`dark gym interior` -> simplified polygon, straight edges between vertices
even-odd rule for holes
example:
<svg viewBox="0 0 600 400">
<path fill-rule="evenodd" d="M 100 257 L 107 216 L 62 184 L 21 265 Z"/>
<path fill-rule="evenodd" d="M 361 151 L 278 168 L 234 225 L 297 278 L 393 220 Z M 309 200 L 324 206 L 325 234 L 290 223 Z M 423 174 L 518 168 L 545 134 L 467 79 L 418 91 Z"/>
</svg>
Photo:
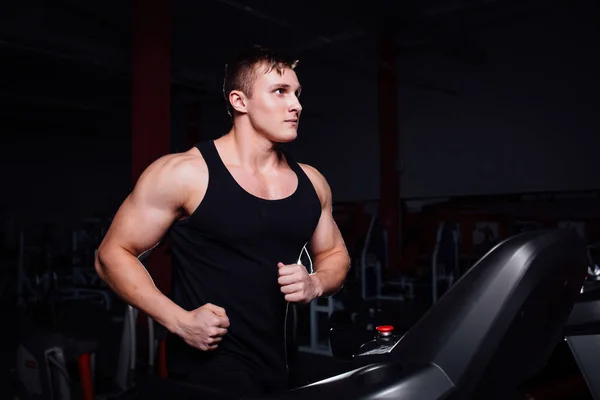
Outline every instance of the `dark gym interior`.
<svg viewBox="0 0 600 400">
<path fill-rule="evenodd" d="M 231 128 L 221 88 L 226 60 L 240 50 L 256 44 L 278 49 L 300 59 L 296 71 L 302 86 L 302 119 L 296 140 L 284 146 L 295 159 L 319 169 L 331 187 L 333 214 L 352 261 L 344 286 L 334 295 L 294 307 L 288 339 L 290 384 L 293 390 L 356 369 L 353 359 L 388 328 L 400 344 L 392 352 L 414 355 L 415 333 L 439 345 L 432 332 L 444 332 L 449 343 L 462 344 L 458 322 L 442 325 L 443 315 L 467 314 L 456 304 L 475 305 L 503 285 L 490 277 L 516 265 L 506 252 L 543 247 L 530 264 L 519 266 L 533 287 L 514 310 L 532 310 L 531 325 L 506 324 L 506 339 L 493 350 L 480 389 L 495 379 L 519 383 L 511 395 L 519 399 L 599 399 L 600 393 L 584 368 L 597 369 L 581 346 L 600 344 L 600 333 L 572 321 L 582 315 L 590 326 L 600 325 L 582 307 L 600 299 L 600 232 L 600 122 L 598 118 L 600 2 L 593 0 L 376 0 L 371 2 L 234 0 L 44 0 L 10 1 L 0 5 L 0 170 L 3 192 L 0 202 L 0 305 L 6 326 L 1 330 L 0 399 L 43 399 L 125 399 L 161 397 L 173 389 L 157 389 L 170 375 L 164 363 L 166 330 L 118 297 L 98 275 L 93 264 L 96 252 L 116 212 L 146 167 L 164 154 L 182 152 L 202 141 L 219 138 Z M 158 288 L 169 296 L 172 283 L 172 254 L 166 242 L 141 259 Z M 500 354 L 512 354 L 512 332 L 519 332 L 539 365 L 519 382 Z M 388 370 L 352 393 L 354 382 L 328 388 L 329 398 L 382 398 L 366 391 L 396 375 Z M 572 296 L 544 280 L 543 263 L 549 271 L 569 279 L 582 264 L 584 272 L 568 286 Z M 422 344 L 430 364 L 444 357 L 443 348 Z M 298 398 L 320 398 L 325 392 L 298 391 Z M 508 305 L 525 289 L 516 280 Z M 463 390 L 469 378 L 456 379 L 451 386 Z M 555 315 L 540 326 L 544 311 Z M 480 354 L 490 342 L 482 336 Z M 423 394 L 409 399 L 443 398 Z"/>
</svg>

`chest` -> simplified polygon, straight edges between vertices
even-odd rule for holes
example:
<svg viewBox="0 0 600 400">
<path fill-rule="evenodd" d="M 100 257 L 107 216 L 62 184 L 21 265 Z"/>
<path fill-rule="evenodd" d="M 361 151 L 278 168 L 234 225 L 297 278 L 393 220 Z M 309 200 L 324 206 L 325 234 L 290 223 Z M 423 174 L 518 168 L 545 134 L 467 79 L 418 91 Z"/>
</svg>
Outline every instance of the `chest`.
<svg viewBox="0 0 600 400">
<path fill-rule="evenodd" d="M 232 247 L 250 249 L 268 248 L 270 253 L 275 248 L 293 247 L 294 251 L 311 238 L 321 214 L 321 206 L 317 194 L 309 180 L 303 175 L 289 168 L 280 169 L 267 174 L 250 174 L 242 169 L 228 166 L 227 169 L 214 168 L 207 179 L 206 188 L 199 205 L 189 221 L 200 236 L 216 243 L 223 243 Z"/>
<path fill-rule="evenodd" d="M 230 196 L 219 196 L 219 200 L 212 199 L 204 204 L 202 218 L 205 231 L 216 240 L 253 246 L 281 246 L 285 243 L 293 243 L 297 247 L 298 243 L 307 241 L 312 234 L 318 221 L 320 210 L 315 202 L 302 202 L 295 196 L 280 200 L 266 200 L 230 193 Z"/>
<path fill-rule="evenodd" d="M 294 171 L 290 169 L 280 169 L 263 174 L 255 173 L 251 173 L 239 168 L 228 166 L 227 168 L 236 185 L 238 185 L 242 190 L 255 197 L 267 200 L 278 200 L 286 198 L 292 195 L 296 190 L 298 186 L 298 178 Z"/>
</svg>

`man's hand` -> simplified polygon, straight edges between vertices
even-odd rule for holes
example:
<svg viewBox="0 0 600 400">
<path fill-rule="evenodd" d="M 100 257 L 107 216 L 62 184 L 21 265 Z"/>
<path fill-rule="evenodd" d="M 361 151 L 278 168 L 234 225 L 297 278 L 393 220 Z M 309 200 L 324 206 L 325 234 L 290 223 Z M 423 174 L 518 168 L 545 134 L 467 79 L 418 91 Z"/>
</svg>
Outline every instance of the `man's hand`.
<svg viewBox="0 0 600 400">
<path fill-rule="evenodd" d="M 280 262 L 278 265 L 278 282 L 281 288 L 281 292 L 285 295 L 285 300 L 289 302 L 300 303 L 305 304 L 320 296 L 318 279 L 313 275 L 309 275 L 308 272 L 304 266 L 297 264 L 286 265 Z"/>
<path fill-rule="evenodd" d="M 180 325 L 179 334 L 187 344 L 203 351 L 214 350 L 218 347 L 218 344 L 226 333 L 229 326 L 229 320 L 224 309 L 212 304 L 208 303 L 188 313 L 188 318 Z"/>
</svg>

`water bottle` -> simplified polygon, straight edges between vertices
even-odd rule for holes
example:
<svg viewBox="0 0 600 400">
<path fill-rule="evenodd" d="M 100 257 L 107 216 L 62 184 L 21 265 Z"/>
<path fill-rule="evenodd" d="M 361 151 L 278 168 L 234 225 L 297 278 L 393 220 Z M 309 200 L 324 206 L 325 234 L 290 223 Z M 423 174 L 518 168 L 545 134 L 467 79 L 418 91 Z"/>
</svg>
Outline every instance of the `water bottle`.
<svg viewBox="0 0 600 400">
<path fill-rule="evenodd" d="M 389 353 L 401 339 L 401 336 L 394 333 L 394 327 L 391 325 L 385 325 L 381 326 L 377 326 L 376 329 L 377 333 L 374 339 L 363 344 L 355 355 L 355 357 L 368 355 L 383 354 Z"/>
</svg>

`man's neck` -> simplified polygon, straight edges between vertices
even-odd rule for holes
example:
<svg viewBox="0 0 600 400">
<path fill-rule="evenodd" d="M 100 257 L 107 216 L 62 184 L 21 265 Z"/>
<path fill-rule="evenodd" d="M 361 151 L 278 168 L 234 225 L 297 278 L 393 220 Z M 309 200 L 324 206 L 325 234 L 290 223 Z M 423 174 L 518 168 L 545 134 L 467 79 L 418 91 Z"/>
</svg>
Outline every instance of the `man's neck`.
<svg viewBox="0 0 600 400">
<path fill-rule="evenodd" d="M 236 165 L 251 173 L 262 173 L 272 169 L 278 166 L 280 159 L 280 155 L 275 144 L 252 130 L 245 130 L 235 126 L 228 133 L 220 139 L 226 152 L 229 163 Z"/>
</svg>

